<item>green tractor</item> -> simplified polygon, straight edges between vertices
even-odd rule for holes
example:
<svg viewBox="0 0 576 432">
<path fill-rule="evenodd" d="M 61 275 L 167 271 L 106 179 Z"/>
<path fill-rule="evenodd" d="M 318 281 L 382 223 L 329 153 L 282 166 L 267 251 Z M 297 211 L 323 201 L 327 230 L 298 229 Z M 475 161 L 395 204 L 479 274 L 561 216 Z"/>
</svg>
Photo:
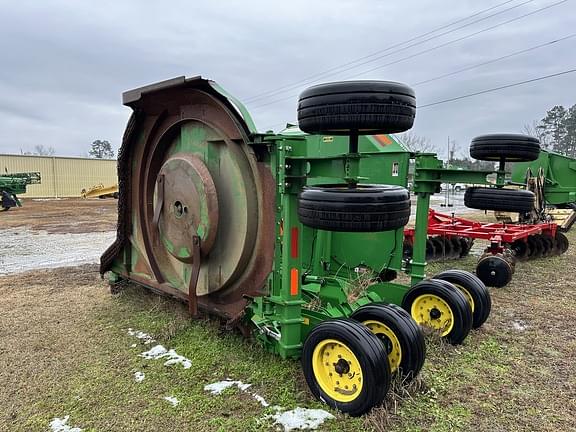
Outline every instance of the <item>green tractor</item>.
<svg viewBox="0 0 576 432">
<path fill-rule="evenodd" d="M 4 212 L 13 207 L 21 207 L 21 203 L 17 196 L 19 194 L 27 193 L 26 192 L 27 185 L 32 184 L 41 184 L 41 177 L 39 172 L 16 173 L 8 174 L 6 170 L 6 174 L 0 174 L 0 206 Z"/>
<path fill-rule="evenodd" d="M 126 92 L 122 101 L 134 110 L 124 135 L 118 161 L 119 187 L 119 221 L 116 241 L 102 255 L 100 272 L 108 275 L 113 293 L 124 279 L 188 303 L 192 316 L 202 312 L 226 320 L 226 324 L 258 339 L 266 349 L 285 358 L 300 358 L 306 380 L 314 396 L 349 415 L 361 415 L 384 400 L 393 373 L 409 379 L 417 375 L 425 361 L 425 348 L 422 327 L 429 327 L 450 343 L 461 344 L 472 329 L 481 326 L 490 315 L 491 297 L 485 286 L 474 274 L 454 269 L 429 278 L 425 278 L 427 223 L 430 195 L 439 192 L 441 183 L 470 183 L 489 186 L 500 197 L 519 192 L 504 189 L 504 168 L 496 170 L 497 184 L 492 186 L 485 177 L 495 172 L 446 169 L 434 154 L 413 154 L 390 134 L 411 129 L 416 109 L 414 92 L 404 84 L 381 81 L 352 81 L 313 86 L 300 96 L 298 107 L 299 127 L 289 127 L 278 133 L 259 133 L 244 105 L 211 80 L 181 77 Z M 410 218 L 411 200 L 406 186 L 411 158 L 415 162 L 414 184 L 417 206 L 412 258 L 406 261 L 403 254 L 403 230 Z M 398 273 L 407 273 L 411 282 L 397 282 Z M 534 200 L 530 193 L 519 200 Z"/>
</svg>

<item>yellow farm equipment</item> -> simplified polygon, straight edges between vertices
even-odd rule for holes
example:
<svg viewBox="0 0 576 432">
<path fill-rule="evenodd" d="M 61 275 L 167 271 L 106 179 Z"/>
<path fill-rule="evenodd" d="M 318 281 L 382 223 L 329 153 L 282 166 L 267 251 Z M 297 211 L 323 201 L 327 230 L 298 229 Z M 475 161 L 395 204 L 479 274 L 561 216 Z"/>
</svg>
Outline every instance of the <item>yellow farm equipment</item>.
<svg viewBox="0 0 576 432">
<path fill-rule="evenodd" d="M 81 193 L 81 197 L 85 199 L 90 198 L 95 198 L 97 197 L 102 199 L 105 198 L 113 198 L 118 199 L 118 183 L 111 186 L 104 186 L 101 182 L 100 184 L 93 186 L 88 189 L 82 189 Z"/>
</svg>

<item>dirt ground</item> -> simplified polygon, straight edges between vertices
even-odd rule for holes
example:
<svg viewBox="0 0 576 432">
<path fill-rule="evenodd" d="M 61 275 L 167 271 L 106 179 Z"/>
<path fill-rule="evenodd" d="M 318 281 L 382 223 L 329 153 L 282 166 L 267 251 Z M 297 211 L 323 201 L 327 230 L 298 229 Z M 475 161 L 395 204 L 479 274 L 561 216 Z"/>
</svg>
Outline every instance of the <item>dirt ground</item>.
<svg viewBox="0 0 576 432">
<path fill-rule="evenodd" d="M 236 334 L 225 332 L 213 320 L 190 321 L 183 305 L 130 285 L 117 297 L 109 294 L 106 282 L 100 278 L 96 264 L 75 267 L 37 270 L 0 276 L 0 431 L 47 431 L 52 419 L 70 416 L 68 425 L 87 431 L 110 431 L 191 430 L 214 431 L 279 430 L 271 417 L 273 411 L 236 388 L 215 397 L 204 391 L 204 385 L 230 377 L 252 384 L 252 390 L 273 405 L 328 409 L 310 397 L 297 361 L 282 360 Z M 408 387 L 396 386 L 383 407 L 358 420 L 330 411 L 335 417 L 318 430 L 369 431 L 576 431 L 576 305 L 576 231 L 568 234 L 572 245 L 566 255 L 518 263 L 513 281 L 505 288 L 491 290 L 493 306 L 491 316 L 483 327 L 471 333 L 463 346 L 448 346 L 432 336 L 427 339 L 427 360 L 420 377 Z M 38 201 L 26 200 L 23 208 L 0 214 L 0 229 L 26 227 L 58 234 L 114 230 L 116 200 L 76 200 Z M 150 347 L 127 333 L 129 328 L 144 331 L 168 348 L 173 348 L 191 361 L 191 368 L 171 367 L 138 356 Z M 434 263 L 427 272 L 431 275 L 446 268 L 474 269 L 475 257 L 463 260 Z M 175 408 L 165 401 L 165 396 L 177 397 L 180 402 Z M 140 384 L 134 380 L 134 372 L 144 372 L 146 377 Z"/>
<path fill-rule="evenodd" d="M 41 230 L 50 233 L 82 233 L 108 231 L 115 230 L 117 219 L 117 199 L 79 199 L 71 198 L 58 200 L 22 199 L 23 207 L 19 208 L 14 208 L 0 214 L 0 229 L 27 227 L 33 230 Z"/>
</svg>

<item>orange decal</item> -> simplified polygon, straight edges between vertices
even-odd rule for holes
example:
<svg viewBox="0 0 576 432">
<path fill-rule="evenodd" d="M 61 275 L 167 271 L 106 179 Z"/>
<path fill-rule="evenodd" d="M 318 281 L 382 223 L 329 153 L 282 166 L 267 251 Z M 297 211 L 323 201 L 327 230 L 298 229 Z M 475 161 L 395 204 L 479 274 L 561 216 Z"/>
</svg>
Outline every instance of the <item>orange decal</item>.
<svg viewBox="0 0 576 432">
<path fill-rule="evenodd" d="M 294 268 L 292 268 L 290 272 L 290 293 L 293 297 L 294 296 L 298 295 L 299 285 L 299 274 L 298 269 Z"/>
<path fill-rule="evenodd" d="M 392 141 L 389 136 L 384 134 L 379 134 L 381 135 L 374 135 L 374 137 L 383 147 L 392 143 Z"/>
</svg>

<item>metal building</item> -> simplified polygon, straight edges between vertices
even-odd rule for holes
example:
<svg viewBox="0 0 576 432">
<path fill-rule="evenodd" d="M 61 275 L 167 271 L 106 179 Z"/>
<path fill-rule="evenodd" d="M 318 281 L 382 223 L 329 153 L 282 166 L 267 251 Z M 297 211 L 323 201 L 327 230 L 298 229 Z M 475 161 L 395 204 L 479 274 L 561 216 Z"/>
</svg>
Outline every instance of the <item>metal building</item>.
<svg viewBox="0 0 576 432">
<path fill-rule="evenodd" d="M 0 154 L 0 169 L 3 173 L 30 172 L 41 172 L 41 184 L 28 186 L 27 193 L 21 196 L 25 198 L 79 197 L 82 190 L 101 183 L 107 186 L 117 184 L 116 160 L 66 157 L 15 155 Z"/>
</svg>

